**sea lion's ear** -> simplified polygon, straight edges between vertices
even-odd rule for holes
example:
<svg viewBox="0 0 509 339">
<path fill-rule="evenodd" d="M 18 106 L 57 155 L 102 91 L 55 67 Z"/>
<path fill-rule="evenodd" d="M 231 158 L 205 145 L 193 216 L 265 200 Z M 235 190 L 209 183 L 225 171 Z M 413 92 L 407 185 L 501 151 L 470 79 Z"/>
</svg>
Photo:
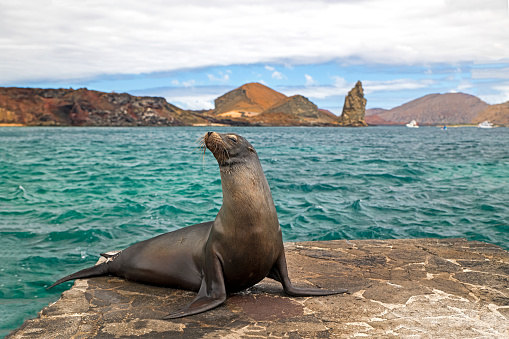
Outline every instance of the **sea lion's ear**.
<svg viewBox="0 0 509 339">
<path fill-rule="evenodd" d="M 251 153 L 255 153 L 256 155 L 256 152 L 254 148 L 250 147 L 248 147 L 248 149 Z"/>
</svg>

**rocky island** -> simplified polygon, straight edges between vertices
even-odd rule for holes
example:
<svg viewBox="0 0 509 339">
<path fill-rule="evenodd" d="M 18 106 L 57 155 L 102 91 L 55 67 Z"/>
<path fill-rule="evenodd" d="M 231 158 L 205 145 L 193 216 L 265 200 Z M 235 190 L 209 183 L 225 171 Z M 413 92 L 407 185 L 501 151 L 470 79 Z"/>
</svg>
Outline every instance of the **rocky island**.
<svg viewBox="0 0 509 339">
<path fill-rule="evenodd" d="M 301 95 L 287 96 L 259 83 L 248 83 L 232 90 L 214 100 L 214 109 L 197 111 L 181 109 L 160 97 L 136 96 L 125 93 L 107 93 L 85 89 L 51 89 L 0 87 L 0 125 L 17 126 L 194 126 L 213 125 L 236 126 L 310 126 L 363 127 L 369 125 L 403 125 L 414 119 L 421 125 L 474 124 L 487 120 L 498 126 L 509 126 L 509 102 L 497 105 L 490 105 L 474 96 L 462 93 L 430 94 L 391 109 L 367 109 L 362 84 L 359 80 L 345 98 L 342 113 L 339 117 L 327 110 L 321 109 L 307 98 Z"/>
<path fill-rule="evenodd" d="M 366 122 L 370 124 L 405 124 L 415 119 L 420 125 L 468 124 L 471 124 L 489 105 L 475 96 L 463 93 L 448 93 L 444 94 L 430 94 L 389 110 L 374 109 L 367 112 Z"/>
<path fill-rule="evenodd" d="M 168 103 L 164 98 L 154 97 L 137 97 L 124 93 L 107 93 L 83 89 L 47 89 L 25 88 L 0 88 L 0 123 L 45 126 L 180 126 L 207 122 L 203 118 Z"/>
<path fill-rule="evenodd" d="M 222 125 L 267 126 L 320 126 L 337 125 L 337 117 L 328 111 L 320 110 L 308 99 L 299 95 L 288 97 L 259 83 L 250 83 L 228 92 L 215 100 L 215 109 L 207 111 L 196 111 L 184 110 L 167 102 L 163 97 L 140 97 L 122 93 L 107 93 L 85 89 L 48 89 L 26 88 L 0 88 L 0 124 L 15 125 L 50 126 L 185 126 L 218 124 Z"/>
<path fill-rule="evenodd" d="M 259 83 L 248 83 L 227 93 L 215 100 L 215 109 L 208 112 L 204 112 L 203 116 L 213 119 L 217 122 L 230 123 L 241 125 L 274 126 L 329 126 L 337 124 L 337 116 L 327 111 L 321 110 L 304 96 L 296 95 L 289 97 L 270 88 Z"/>
<path fill-rule="evenodd" d="M 360 127 L 364 127 L 368 124 L 364 121 L 365 111 L 367 101 L 364 97 L 364 93 L 362 84 L 359 80 L 355 86 L 348 94 L 345 98 L 342 114 L 339 118 L 339 123 L 341 126 Z"/>
</svg>

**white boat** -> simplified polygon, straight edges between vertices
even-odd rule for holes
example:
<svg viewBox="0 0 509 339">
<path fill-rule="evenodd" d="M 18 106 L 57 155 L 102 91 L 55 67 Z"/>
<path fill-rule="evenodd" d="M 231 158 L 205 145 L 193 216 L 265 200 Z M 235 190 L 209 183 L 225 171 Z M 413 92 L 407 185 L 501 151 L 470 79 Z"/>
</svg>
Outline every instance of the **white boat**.
<svg viewBox="0 0 509 339">
<path fill-rule="evenodd" d="M 493 124 L 492 123 L 488 121 L 484 121 L 484 122 L 478 124 L 478 127 L 481 128 L 493 128 Z"/>
<path fill-rule="evenodd" d="M 410 123 L 406 124 L 406 127 L 413 128 L 419 128 L 419 126 L 418 126 L 416 121 L 414 120 L 413 119 Z"/>
</svg>

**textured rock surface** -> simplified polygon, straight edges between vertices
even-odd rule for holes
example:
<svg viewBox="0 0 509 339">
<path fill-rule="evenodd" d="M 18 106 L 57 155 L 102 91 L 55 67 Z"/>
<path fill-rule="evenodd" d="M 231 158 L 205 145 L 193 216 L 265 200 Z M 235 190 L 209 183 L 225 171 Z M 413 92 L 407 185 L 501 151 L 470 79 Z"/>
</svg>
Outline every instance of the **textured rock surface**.
<svg viewBox="0 0 509 339">
<path fill-rule="evenodd" d="M 23 88 L 0 88 L 0 123 L 32 125 L 63 126 L 174 126 L 207 123 L 205 119 L 183 110 L 167 102 L 164 98 L 154 97 L 137 97 L 124 93 L 107 93 L 82 89 L 75 90 L 71 89 L 45 89 Z"/>
<path fill-rule="evenodd" d="M 192 300 L 195 294 L 191 292 L 138 284 L 112 277 L 104 277 L 77 281 L 72 289 L 63 293 L 61 299 L 41 311 L 38 318 L 26 321 L 19 329 L 11 333 L 8 338 L 215 338 L 330 338 L 374 337 L 381 338 L 509 338 L 509 253 L 494 245 L 478 242 L 468 242 L 462 239 L 418 239 L 414 240 L 382 240 L 307 242 L 286 244 L 290 276 L 296 286 L 314 285 L 324 288 L 348 288 L 353 294 L 318 297 L 295 298 L 286 296 L 278 283 L 267 279 L 245 292 L 229 296 L 225 304 L 206 313 L 171 321 L 160 320 L 164 315 Z"/>
<path fill-rule="evenodd" d="M 345 126 L 359 127 L 368 126 L 364 120 L 366 103 L 368 101 L 364 98 L 364 94 L 362 84 L 359 80 L 354 87 L 347 95 L 345 98 L 342 114 L 339 118 L 340 125 Z"/>
<path fill-rule="evenodd" d="M 300 95 L 295 95 L 279 102 L 264 112 L 269 113 L 292 113 L 298 117 L 307 118 L 311 118 L 318 119 L 318 108 L 315 104 L 310 101 L 305 97 Z"/>
<path fill-rule="evenodd" d="M 318 109 L 316 105 L 303 96 L 299 95 L 295 95 L 280 101 L 259 115 L 252 117 L 251 121 L 258 124 L 272 126 L 276 125 L 291 126 L 298 126 L 321 125 L 334 124 L 338 117 L 327 111 Z"/>
</svg>

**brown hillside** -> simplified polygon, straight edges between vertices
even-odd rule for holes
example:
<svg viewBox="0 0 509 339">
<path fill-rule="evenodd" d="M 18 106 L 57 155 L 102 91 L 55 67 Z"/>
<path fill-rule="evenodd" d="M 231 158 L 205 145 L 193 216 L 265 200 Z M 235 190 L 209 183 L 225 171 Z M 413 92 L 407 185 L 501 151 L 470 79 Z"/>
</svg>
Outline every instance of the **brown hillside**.
<svg viewBox="0 0 509 339">
<path fill-rule="evenodd" d="M 305 97 L 301 95 L 293 95 L 295 96 L 288 97 L 280 101 L 262 113 L 260 118 L 263 119 L 263 124 L 284 125 L 304 125 L 327 124 L 331 124 L 336 123 L 337 116 L 329 112 L 318 109 L 316 105 L 310 101 Z M 257 117 L 253 117 L 253 121 L 262 122 Z"/>
<path fill-rule="evenodd" d="M 371 109 L 366 109 L 365 113 L 365 117 L 373 115 L 378 115 L 387 111 L 387 109 L 379 108 L 373 108 Z"/>
<path fill-rule="evenodd" d="M 250 118 L 249 121 L 251 123 L 263 126 L 296 126 L 307 125 L 301 121 L 298 117 L 292 114 L 288 113 L 262 113 L 257 115 Z"/>
<path fill-rule="evenodd" d="M 261 84 L 257 83 L 249 83 L 233 90 L 216 99 L 214 111 L 210 113 L 210 118 L 217 122 L 230 124 L 234 123 L 251 124 L 271 126 L 281 126 L 324 125 L 337 124 L 337 116 L 327 111 L 319 110 L 316 105 L 301 95 L 296 95 L 288 97 Z"/>
<path fill-rule="evenodd" d="M 285 98 L 266 110 L 265 113 L 288 113 L 293 114 L 300 118 L 306 118 L 317 119 L 319 114 L 317 106 L 306 98 L 300 95 L 296 95 L 294 96 Z"/>
<path fill-rule="evenodd" d="M 323 116 L 327 116 L 333 120 L 337 120 L 337 116 L 333 113 L 331 111 L 324 109 L 320 109 L 320 108 L 318 109 L 321 114 L 323 114 Z"/>
<path fill-rule="evenodd" d="M 496 125 L 509 126 L 509 101 L 504 103 L 490 106 L 485 109 L 476 117 L 471 122 L 477 124 L 485 121 L 489 121 Z"/>
<path fill-rule="evenodd" d="M 188 125 L 206 122 L 203 118 L 199 117 L 168 103 L 164 98 L 152 97 L 135 97 L 125 93 L 107 93 L 83 89 L 48 89 L 26 88 L 0 88 L 0 123 L 32 125 L 89 126 L 157 126 Z"/>
<path fill-rule="evenodd" d="M 378 115 L 368 115 L 370 116 L 365 116 L 365 122 L 369 125 L 397 125 L 402 123 L 399 123 L 388 121 L 385 120 Z"/>
<path fill-rule="evenodd" d="M 282 100 L 288 98 L 283 94 L 275 91 L 259 83 L 248 83 L 225 94 L 215 100 L 215 108 L 213 112 L 214 115 L 224 115 L 230 112 L 243 112 L 248 115 L 255 115 L 261 113 Z"/>
<path fill-rule="evenodd" d="M 431 94 L 412 101 L 383 113 L 379 114 L 379 117 L 387 121 L 391 121 L 401 123 L 407 123 L 412 120 L 416 120 L 420 124 L 467 124 L 489 105 L 478 98 L 474 96 L 462 93 L 450 93 L 446 94 Z"/>
</svg>

